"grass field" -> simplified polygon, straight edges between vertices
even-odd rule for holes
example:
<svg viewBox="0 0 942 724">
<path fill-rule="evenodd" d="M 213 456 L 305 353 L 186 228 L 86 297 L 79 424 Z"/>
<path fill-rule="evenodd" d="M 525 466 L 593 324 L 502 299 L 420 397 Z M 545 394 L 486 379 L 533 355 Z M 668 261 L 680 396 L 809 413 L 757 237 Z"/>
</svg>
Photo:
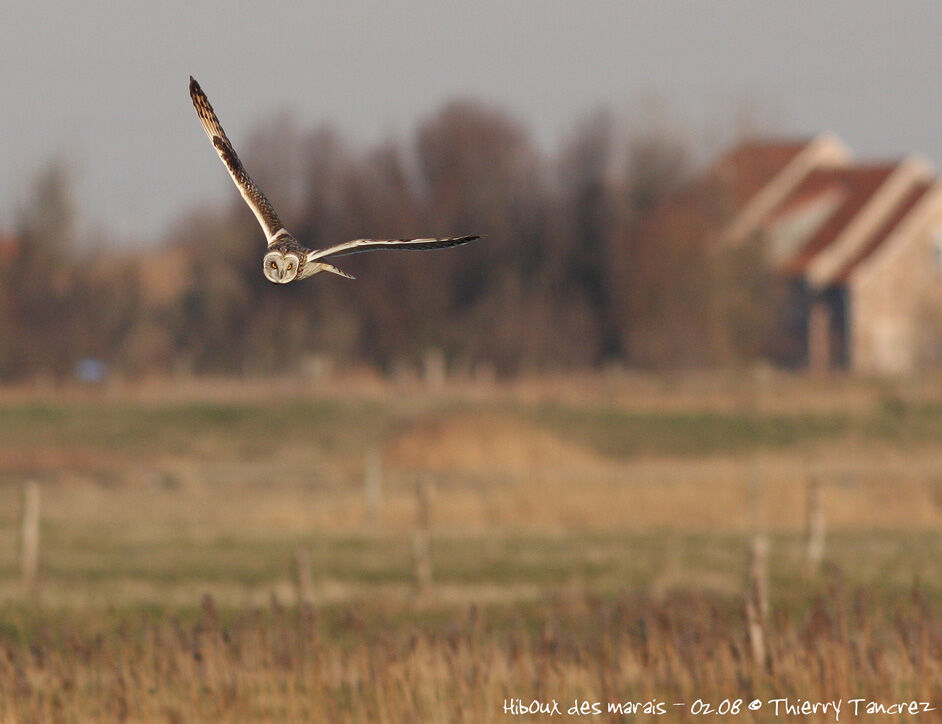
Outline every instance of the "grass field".
<svg viewBox="0 0 942 724">
<path fill-rule="evenodd" d="M 297 395 L 291 382 L 157 384 L 96 391 L 0 391 L 0 721 L 506 721 L 505 702 L 557 699 L 565 712 L 575 699 L 602 703 L 604 721 L 642 720 L 603 709 L 607 702 L 671 702 L 662 720 L 697 721 L 693 701 L 850 698 L 942 700 L 942 386 L 774 377 L 757 386 L 725 377 L 632 378 L 611 375 L 439 389 L 351 381 Z M 751 651 L 744 610 L 751 533 L 757 528 L 770 536 L 770 611 L 766 622 L 767 660 L 757 664 Z M 36 590 L 23 590 L 19 565 L 21 485 L 35 479 L 41 488 L 40 573 Z M 804 537 L 807 483 L 820 481 L 828 536 L 823 566 L 808 573 Z M 412 561 L 418 485 L 434 486 L 429 508 L 433 583 L 418 590 Z M 727 717 L 736 721 L 781 721 L 766 709 Z M 382 471 L 370 497 L 364 483 L 377 459 Z"/>
</svg>

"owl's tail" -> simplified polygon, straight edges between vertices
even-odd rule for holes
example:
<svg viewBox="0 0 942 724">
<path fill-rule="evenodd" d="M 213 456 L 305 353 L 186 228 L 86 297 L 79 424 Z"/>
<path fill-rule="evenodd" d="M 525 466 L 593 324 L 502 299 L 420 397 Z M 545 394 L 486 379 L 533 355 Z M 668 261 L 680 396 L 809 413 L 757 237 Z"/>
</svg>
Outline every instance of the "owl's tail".
<svg viewBox="0 0 942 724">
<path fill-rule="evenodd" d="M 321 271 L 329 272 L 349 279 L 355 279 L 355 277 L 347 273 L 332 265 L 324 263 L 315 263 L 315 271 L 312 273 L 317 273 Z"/>
</svg>

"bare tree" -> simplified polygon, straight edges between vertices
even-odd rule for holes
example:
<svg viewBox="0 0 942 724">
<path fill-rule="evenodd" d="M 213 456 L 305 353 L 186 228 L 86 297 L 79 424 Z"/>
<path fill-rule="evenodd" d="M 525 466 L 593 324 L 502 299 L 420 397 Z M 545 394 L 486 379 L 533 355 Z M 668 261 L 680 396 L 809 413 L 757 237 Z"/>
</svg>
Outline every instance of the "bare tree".
<svg viewBox="0 0 942 724">
<path fill-rule="evenodd" d="M 274 289 L 258 271 L 263 236 L 235 192 L 222 210 L 190 210 L 155 249 L 79 257 L 74 251 L 75 204 L 68 163 L 57 161 L 42 170 L 19 214 L 15 237 L 0 257 L 0 378 L 39 373 L 67 374 L 77 356 L 99 356 L 133 373 L 184 366 L 194 370 L 232 373 L 288 370 L 313 353 L 325 352 L 340 360 L 364 360 L 388 369 L 404 360 L 419 365 L 423 349 L 441 349 L 444 360 L 484 361 L 501 372 L 592 366 L 613 358 L 651 367 L 741 361 L 764 355 L 778 356 L 789 296 L 763 265 L 761 238 L 730 253 L 710 247 L 711 231 L 720 225 L 728 207 L 716 179 L 687 180 L 689 148 L 661 107 L 638 109 L 628 135 L 605 109 L 587 115 L 553 154 L 542 153 L 522 124 L 493 106 L 466 99 L 447 103 L 422 122 L 407 140 L 392 138 L 362 151 L 354 148 L 332 127 L 303 128 L 291 114 L 276 114 L 256 127 L 244 149 L 246 163 L 291 230 L 312 248 L 350 238 L 484 233 L 489 238 L 451 253 L 362 255 L 349 260 L 350 271 L 369 282 L 353 284 L 338 278 Z"/>
<path fill-rule="evenodd" d="M 15 235 L 17 239 L 16 258 L 10 260 L 3 293 L 7 297 L 3 305 L 10 316 L 6 324 L 11 333 L 0 354 L 0 362 L 6 367 L 0 371 L 4 376 L 13 377 L 36 373 L 63 376 L 69 369 L 71 362 L 69 311 L 74 300 L 72 254 L 75 231 L 76 215 L 70 165 L 65 159 L 56 159 L 45 166 L 37 176 L 27 200 L 18 210 Z"/>
</svg>

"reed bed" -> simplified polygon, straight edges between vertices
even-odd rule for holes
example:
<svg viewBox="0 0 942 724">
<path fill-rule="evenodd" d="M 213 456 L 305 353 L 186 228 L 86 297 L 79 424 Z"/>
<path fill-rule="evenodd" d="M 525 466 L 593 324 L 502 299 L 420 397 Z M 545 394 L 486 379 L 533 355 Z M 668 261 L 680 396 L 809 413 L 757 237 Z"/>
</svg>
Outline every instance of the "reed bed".
<svg viewBox="0 0 942 724">
<path fill-rule="evenodd" d="M 917 588 L 891 604 L 880 603 L 870 590 L 832 588 L 800 605 L 772 611 L 768 624 L 768 664 L 752 660 L 739 599 L 705 594 L 676 594 L 657 600 L 641 596 L 561 596 L 525 606 L 474 607 L 431 612 L 417 603 L 393 609 L 379 602 L 352 607 L 271 606 L 253 611 L 219 610 L 208 595 L 199 610 L 185 614 L 159 611 L 62 617 L 23 612 L 10 619 L 0 637 L 0 720 L 7 722 L 187 722 L 191 721 L 470 722 L 507 721 L 514 702 L 558 703 L 561 719 L 575 702 L 598 703 L 603 721 L 636 721 L 634 716 L 609 711 L 609 705 L 663 703 L 669 721 L 700 721 L 690 707 L 743 700 L 736 722 L 774 721 L 769 703 L 755 713 L 745 703 L 785 697 L 813 701 L 844 699 L 942 701 L 942 618 Z M 802 719 L 833 722 L 833 715 Z"/>
</svg>

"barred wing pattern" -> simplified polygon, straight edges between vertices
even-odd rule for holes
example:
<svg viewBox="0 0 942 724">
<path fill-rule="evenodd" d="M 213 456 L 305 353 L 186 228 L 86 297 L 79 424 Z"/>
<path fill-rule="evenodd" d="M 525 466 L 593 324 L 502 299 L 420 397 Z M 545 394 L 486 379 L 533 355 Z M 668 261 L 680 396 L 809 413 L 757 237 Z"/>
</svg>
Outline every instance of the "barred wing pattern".
<svg viewBox="0 0 942 724">
<path fill-rule="evenodd" d="M 479 234 L 458 237 L 442 238 L 397 239 L 359 239 L 353 240 L 322 249 L 312 250 L 307 257 L 307 261 L 330 258 L 383 249 L 421 250 L 447 248 L 461 245 L 480 238 Z"/>
<path fill-rule="evenodd" d="M 190 76 L 190 93 L 192 101 L 202 125 L 242 196 L 258 220 L 265 234 L 269 247 L 274 241 L 276 236 L 283 228 L 281 221 L 268 200 L 249 176 L 219 122 L 208 99 L 196 80 Z"/>
<path fill-rule="evenodd" d="M 271 283 L 284 284 L 307 278 L 319 272 L 327 272 L 351 278 L 348 274 L 322 260 L 334 257 L 384 249 L 423 250 L 455 247 L 477 239 L 480 235 L 441 238 L 389 239 L 356 239 L 313 251 L 303 246 L 287 231 L 268 200 L 248 175 L 219 121 L 208 99 L 196 80 L 190 75 L 190 96 L 203 128 L 244 199 L 257 218 L 267 238 L 268 250 L 263 258 L 263 274 Z"/>
</svg>

